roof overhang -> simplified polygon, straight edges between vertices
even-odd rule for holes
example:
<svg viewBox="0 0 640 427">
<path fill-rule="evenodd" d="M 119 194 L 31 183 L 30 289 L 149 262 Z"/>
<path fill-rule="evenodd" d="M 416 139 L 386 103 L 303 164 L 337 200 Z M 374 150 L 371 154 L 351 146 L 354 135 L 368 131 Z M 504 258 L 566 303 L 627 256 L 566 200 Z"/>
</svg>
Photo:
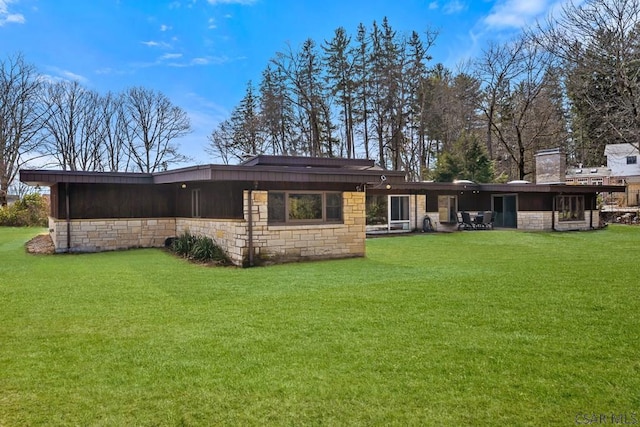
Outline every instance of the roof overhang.
<svg viewBox="0 0 640 427">
<path fill-rule="evenodd" d="M 333 158 L 320 158 L 285 156 L 269 156 L 261 155 L 252 158 L 239 165 L 202 165 L 154 173 L 96 172 L 88 172 L 49 170 L 20 170 L 20 180 L 30 185 L 50 186 L 59 183 L 114 184 L 163 184 L 197 182 L 242 182 L 281 183 L 285 182 L 310 183 L 334 183 L 362 185 L 378 185 L 384 182 L 395 185 L 405 182 L 405 173 L 400 171 L 386 171 L 376 166 L 372 160 Z"/>
<path fill-rule="evenodd" d="M 495 193 L 550 193 L 561 194 L 566 193 L 577 194 L 600 193 L 625 192 L 626 187 L 621 185 L 578 185 L 556 184 L 506 184 L 488 183 L 484 184 L 472 183 L 450 183 L 428 182 L 406 182 L 393 185 L 392 189 L 399 191 L 419 192 L 434 191 L 475 191 Z"/>
<path fill-rule="evenodd" d="M 153 184 L 153 175 L 144 173 L 108 172 L 65 171 L 57 170 L 20 170 L 20 181 L 32 186 L 51 186 L 57 183 L 78 183 L 101 184 Z"/>
</svg>

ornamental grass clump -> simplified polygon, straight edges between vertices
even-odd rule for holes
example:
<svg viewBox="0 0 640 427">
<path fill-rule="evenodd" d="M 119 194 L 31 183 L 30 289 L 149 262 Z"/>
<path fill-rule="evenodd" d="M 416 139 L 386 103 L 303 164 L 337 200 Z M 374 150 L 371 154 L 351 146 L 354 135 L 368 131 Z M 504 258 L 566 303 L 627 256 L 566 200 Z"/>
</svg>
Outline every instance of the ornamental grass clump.
<svg viewBox="0 0 640 427">
<path fill-rule="evenodd" d="M 192 236 L 189 232 L 185 232 L 174 240 L 171 245 L 172 251 L 181 256 L 194 261 L 206 263 L 213 262 L 224 264 L 228 263 L 228 258 L 222 249 L 215 242 L 212 238 L 205 236 Z"/>
</svg>

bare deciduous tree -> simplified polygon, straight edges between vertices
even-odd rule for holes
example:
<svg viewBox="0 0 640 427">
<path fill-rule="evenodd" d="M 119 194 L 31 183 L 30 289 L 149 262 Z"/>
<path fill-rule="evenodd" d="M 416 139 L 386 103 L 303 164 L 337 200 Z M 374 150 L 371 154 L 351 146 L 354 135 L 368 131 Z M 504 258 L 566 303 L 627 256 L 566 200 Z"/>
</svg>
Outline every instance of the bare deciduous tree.
<svg viewBox="0 0 640 427">
<path fill-rule="evenodd" d="M 625 142 L 639 148 L 640 140 L 640 0 L 587 0 L 579 5 L 570 2 L 562 9 L 562 13 L 540 26 L 535 36 L 539 43 L 554 54 L 566 71 L 567 89 L 576 119 L 573 123 L 575 135 L 583 137 L 588 145 L 593 147 L 594 153 L 585 155 L 591 161 L 602 160 L 603 144 Z"/>
<path fill-rule="evenodd" d="M 47 112 L 44 123 L 46 153 L 56 159 L 62 170 L 78 170 L 93 171 L 102 169 L 103 130 L 102 110 L 100 104 L 101 100 L 98 93 L 84 88 L 78 82 L 60 81 L 48 85 L 42 101 Z"/>
<path fill-rule="evenodd" d="M 167 97 L 160 92 L 140 87 L 129 88 L 126 93 L 124 101 L 124 110 L 127 115 L 127 126 L 126 140 L 132 162 L 136 169 L 142 172 L 153 172 L 164 169 L 170 164 L 185 161 L 186 157 L 180 154 L 174 140 L 188 134 L 191 130 L 190 121 L 185 111 L 171 103 Z"/>
<path fill-rule="evenodd" d="M 0 206 L 5 206 L 7 202 L 8 189 L 14 180 L 20 167 L 26 161 L 25 156 L 28 152 L 33 152 L 38 141 L 38 134 L 41 128 L 40 111 L 38 102 L 41 89 L 41 82 L 35 67 L 25 62 L 22 55 L 16 55 L 0 61 Z"/>
</svg>

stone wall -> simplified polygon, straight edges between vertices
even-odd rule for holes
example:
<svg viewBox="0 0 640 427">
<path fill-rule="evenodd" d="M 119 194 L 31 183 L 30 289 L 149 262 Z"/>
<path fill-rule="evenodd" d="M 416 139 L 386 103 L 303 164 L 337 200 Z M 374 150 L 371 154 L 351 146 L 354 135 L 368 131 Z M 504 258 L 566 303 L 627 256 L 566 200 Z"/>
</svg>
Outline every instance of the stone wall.
<svg viewBox="0 0 640 427">
<path fill-rule="evenodd" d="M 49 218 L 49 231 L 57 252 L 94 252 L 145 247 L 163 247 L 166 239 L 175 235 L 175 219 L 171 218 L 109 219 L 102 219 L 70 220 L 69 227 L 71 237 L 69 250 L 67 246 L 67 221 Z"/>
<path fill-rule="evenodd" d="M 246 256 L 247 238 L 247 222 L 241 219 L 233 220 L 222 220 L 198 218 L 176 218 L 176 224 L 175 235 L 179 236 L 188 231 L 191 234 L 197 236 L 206 236 L 212 238 L 225 252 L 232 262 L 236 265 L 242 265 L 244 257 Z"/>
<path fill-rule="evenodd" d="M 550 231 L 554 229 L 557 231 L 582 230 L 587 230 L 599 227 L 599 210 L 585 210 L 585 216 L 583 221 L 558 221 L 559 216 L 558 212 L 553 213 L 549 211 L 523 212 L 518 212 L 517 217 L 517 228 L 523 230 L 531 230 Z M 555 215 L 555 225 L 552 219 L 552 215 Z"/>
<path fill-rule="evenodd" d="M 277 262 L 292 261 L 304 259 L 315 259 L 357 257 L 365 256 L 365 192 L 343 192 L 343 223 L 337 224 L 297 225 L 269 225 L 267 215 L 267 192 L 253 191 L 254 223 L 253 233 L 255 250 L 254 255 L 259 261 L 273 261 Z"/>
<path fill-rule="evenodd" d="M 180 218 L 176 219 L 176 234 L 179 235 L 188 230 L 191 234 L 211 237 L 227 254 L 235 265 L 249 265 L 249 233 L 252 233 L 253 259 L 254 264 L 319 259 L 365 256 L 365 193 L 353 192 L 343 192 L 343 223 L 335 224 L 273 225 L 268 223 L 268 191 L 244 191 L 244 220 L 223 220 Z M 251 195 L 251 215 L 249 211 L 249 195 Z M 251 231 L 249 227 L 250 219 L 252 224 Z"/>
<path fill-rule="evenodd" d="M 148 218 L 138 219 L 106 219 L 74 220 L 70 221 L 71 241 L 71 252 L 93 252 L 143 247 L 162 247 L 168 237 L 176 237 L 187 231 L 194 235 L 211 237 L 227 254 L 235 265 L 247 265 L 249 258 L 249 220 L 251 216 L 252 229 L 254 263 L 295 261 L 309 259 L 360 257 L 365 255 L 365 194 L 358 192 L 343 192 L 343 223 L 333 224 L 273 225 L 268 223 L 268 193 L 264 191 L 244 191 L 244 219 L 213 219 L 193 218 L 159 219 Z M 67 221 L 50 218 L 49 223 L 50 232 L 57 252 L 67 252 Z M 251 215 L 249 213 L 249 194 L 251 194 Z"/>
</svg>

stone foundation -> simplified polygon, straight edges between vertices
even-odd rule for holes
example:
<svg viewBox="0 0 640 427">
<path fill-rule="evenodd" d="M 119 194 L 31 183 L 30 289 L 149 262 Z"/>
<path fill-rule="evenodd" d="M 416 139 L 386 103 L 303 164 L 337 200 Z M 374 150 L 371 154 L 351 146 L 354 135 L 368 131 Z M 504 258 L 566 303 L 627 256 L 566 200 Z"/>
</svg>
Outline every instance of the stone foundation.
<svg viewBox="0 0 640 427">
<path fill-rule="evenodd" d="M 49 218 L 49 230 L 56 252 L 94 252 L 146 247 L 163 247 L 166 239 L 175 235 L 175 219 L 171 218 L 111 219 L 99 219 L 73 220 L 69 221 L 70 239 L 70 244 L 68 248 L 67 229 L 67 220 Z"/>
<path fill-rule="evenodd" d="M 559 216 L 558 212 L 543 211 L 533 212 L 517 212 L 517 229 L 530 230 L 548 231 L 553 230 L 558 231 L 589 230 L 595 228 L 599 228 L 599 210 L 585 210 L 584 220 L 576 221 L 559 221 Z M 553 221 L 552 215 L 556 215 Z"/>
</svg>

